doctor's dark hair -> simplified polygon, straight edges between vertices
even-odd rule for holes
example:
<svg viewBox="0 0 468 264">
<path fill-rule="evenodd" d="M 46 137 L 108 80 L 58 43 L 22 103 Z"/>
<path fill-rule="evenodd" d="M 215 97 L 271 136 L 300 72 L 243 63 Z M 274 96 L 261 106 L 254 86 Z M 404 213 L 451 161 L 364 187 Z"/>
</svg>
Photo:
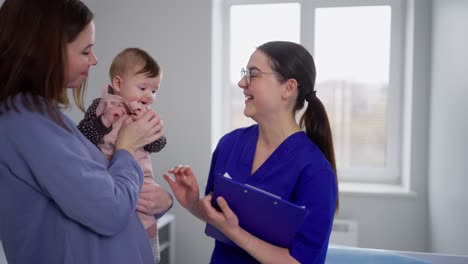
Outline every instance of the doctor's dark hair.
<svg viewBox="0 0 468 264">
<path fill-rule="evenodd" d="M 299 122 L 300 127 L 304 129 L 309 138 L 318 146 L 331 165 L 337 178 L 336 163 L 331 129 L 328 117 L 324 106 L 316 94 L 315 88 L 316 72 L 315 64 L 312 55 L 301 45 L 296 43 L 285 41 L 274 41 L 263 44 L 257 48 L 269 57 L 272 68 L 280 82 L 284 82 L 290 79 L 295 79 L 298 84 L 298 94 L 294 108 L 294 115 L 303 108 L 307 101 L 307 107 Z M 339 202 L 337 199 L 337 211 Z M 338 185 L 338 180 L 336 177 L 336 182 Z"/>
<path fill-rule="evenodd" d="M 55 110 L 57 106 L 62 107 L 69 107 L 70 103 L 67 93 L 67 77 L 68 71 L 67 44 L 75 40 L 78 36 L 93 19 L 93 14 L 85 4 L 78 0 L 5 0 L 0 9 L 0 105 L 4 105 L 4 111 L 18 110 L 11 98 L 22 93 L 30 95 L 22 97 L 23 103 L 29 111 L 34 111 L 49 114 L 54 121 L 65 128 L 64 123 L 59 112 Z M 81 87 L 73 89 L 75 101 L 78 107 L 84 109 L 83 100 L 86 84 L 86 80 Z"/>
</svg>

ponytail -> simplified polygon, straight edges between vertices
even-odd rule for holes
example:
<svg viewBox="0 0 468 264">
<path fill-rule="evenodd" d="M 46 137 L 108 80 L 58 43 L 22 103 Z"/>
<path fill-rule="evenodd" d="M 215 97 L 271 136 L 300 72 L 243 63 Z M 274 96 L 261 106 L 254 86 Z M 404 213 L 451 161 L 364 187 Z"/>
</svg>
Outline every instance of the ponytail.
<svg viewBox="0 0 468 264">
<path fill-rule="evenodd" d="M 335 180 L 338 186 L 338 179 L 337 174 L 335 157 L 332 134 L 330 125 L 327 114 L 325 108 L 319 98 L 315 97 L 315 92 L 308 98 L 308 102 L 306 110 L 300 119 L 299 126 L 304 129 L 309 138 L 317 145 L 331 165 L 335 173 Z M 339 206 L 339 199 L 337 199 L 336 207 L 335 212 L 338 212 Z"/>
</svg>

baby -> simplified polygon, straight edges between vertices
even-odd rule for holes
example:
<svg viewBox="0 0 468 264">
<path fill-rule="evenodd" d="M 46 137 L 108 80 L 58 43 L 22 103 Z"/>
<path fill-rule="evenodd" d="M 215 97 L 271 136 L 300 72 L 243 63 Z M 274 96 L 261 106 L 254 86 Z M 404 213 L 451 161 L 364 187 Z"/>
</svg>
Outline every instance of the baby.
<svg viewBox="0 0 468 264">
<path fill-rule="evenodd" d="M 127 48 L 118 54 L 114 59 L 110 67 L 109 73 L 112 84 L 107 87 L 103 93 L 102 97 L 95 99 L 87 110 L 84 119 L 79 123 L 78 127 L 83 134 L 92 142 L 99 147 L 108 159 L 111 158 L 115 150 L 114 144 L 121 126 L 125 123 L 131 121 L 133 115 L 139 116 L 149 109 L 155 98 L 155 93 L 159 89 L 162 76 L 162 74 L 159 64 L 146 52 L 138 48 Z M 154 142 L 145 146 L 135 151 L 135 157 L 144 174 L 145 179 L 150 179 L 155 184 L 153 177 L 153 172 L 150 153 L 159 152 L 166 144 L 166 139 L 164 135 Z M 138 211 L 137 212 L 150 239 L 156 262 L 159 262 L 160 257 L 159 252 L 159 245 L 156 220 L 154 215 L 148 215 Z"/>
</svg>

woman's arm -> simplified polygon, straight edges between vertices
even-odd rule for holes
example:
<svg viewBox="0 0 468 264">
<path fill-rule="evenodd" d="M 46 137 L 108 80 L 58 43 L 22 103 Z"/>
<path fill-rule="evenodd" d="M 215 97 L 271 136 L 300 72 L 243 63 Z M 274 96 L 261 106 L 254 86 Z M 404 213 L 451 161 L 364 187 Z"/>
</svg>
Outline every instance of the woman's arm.
<svg viewBox="0 0 468 264">
<path fill-rule="evenodd" d="M 68 217 L 102 235 L 110 236 L 119 232 L 126 226 L 135 207 L 143 179 L 143 175 L 137 163 L 129 153 L 121 150 L 116 152 L 109 164 L 93 145 L 73 133 L 80 133 L 76 130 L 72 133 L 59 126 L 49 118 L 37 113 L 23 113 L 23 120 L 15 124 L 15 131 L 8 140 L 14 144 L 14 152 L 21 156 L 22 163 L 17 166 L 27 167 L 34 178 L 34 183 L 38 185 L 43 194 L 53 200 L 63 213 Z"/>
<path fill-rule="evenodd" d="M 94 146 L 84 139 L 76 129 L 71 128 L 72 132 L 61 127 L 44 114 L 27 112 L 25 109 L 16 123 L 10 125 L 15 128 L 8 131 L 15 131 L 7 134 L 11 143 L 13 151 L 17 155 L 15 166 L 26 167 L 34 179 L 30 184 L 37 185 L 42 193 L 54 201 L 66 216 L 104 236 L 111 236 L 121 231 L 127 224 L 134 212 L 143 180 L 143 174 L 137 163 L 131 155 L 132 146 L 140 147 L 160 136 L 155 132 L 161 129 L 151 113 L 129 124 L 119 134 L 120 145 L 117 144 L 117 150 L 109 163 L 105 159 Z M 76 126 L 69 121 L 70 126 Z M 128 152 L 124 150 L 127 145 Z"/>
</svg>

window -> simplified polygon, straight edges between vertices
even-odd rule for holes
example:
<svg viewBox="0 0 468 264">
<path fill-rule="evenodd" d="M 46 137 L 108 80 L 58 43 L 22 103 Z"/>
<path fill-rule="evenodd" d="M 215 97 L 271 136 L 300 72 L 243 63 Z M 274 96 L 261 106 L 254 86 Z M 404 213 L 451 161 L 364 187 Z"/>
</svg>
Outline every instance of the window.
<svg viewBox="0 0 468 264">
<path fill-rule="evenodd" d="M 247 64 L 249 55 L 262 43 L 273 40 L 287 40 L 303 44 L 314 56 L 317 69 L 316 94 L 323 102 L 328 112 L 333 132 L 339 177 L 341 181 L 351 182 L 384 183 L 399 184 L 401 180 L 402 85 L 403 45 L 403 8 L 401 0 L 363 0 L 291 1 L 259 0 L 255 1 L 225 0 L 223 17 L 225 26 L 223 47 L 226 60 L 223 65 L 224 83 L 229 83 L 222 91 L 223 100 L 230 106 L 223 109 L 223 133 L 239 128 L 254 123 L 243 115 L 244 101 L 242 92 L 237 85 L 240 78 L 240 68 Z"/>
<path fill-rule="evenodd" d="M 245 67 L 249 59 L 250 54 L 254 52 L 256 47 L 265 42 L 272 40 L 286 40 L 296 42 L 300 42 L 300 5 L 297 3 L 280 3 L 278 4 L 246 5 L 232 5 L 230 8 L 230 33 L 229 37 L 230 45 L 230 50 L 229 54 L 230 62 L 229 79 L 230 87 L 229 91 L 230 105 L 231 103 L 230 114 L 225 115 L 230 117 L 229 131 L 233 129 L 249 125 L 254 123 L 251 119 L 247 118 L 243 115 L 244 103 L 245 98 L 237 84 L 240 78 L 240 71 L 241 67 Z M 269 14 L 259 18 L 258 14 Z"/>
</svg>

